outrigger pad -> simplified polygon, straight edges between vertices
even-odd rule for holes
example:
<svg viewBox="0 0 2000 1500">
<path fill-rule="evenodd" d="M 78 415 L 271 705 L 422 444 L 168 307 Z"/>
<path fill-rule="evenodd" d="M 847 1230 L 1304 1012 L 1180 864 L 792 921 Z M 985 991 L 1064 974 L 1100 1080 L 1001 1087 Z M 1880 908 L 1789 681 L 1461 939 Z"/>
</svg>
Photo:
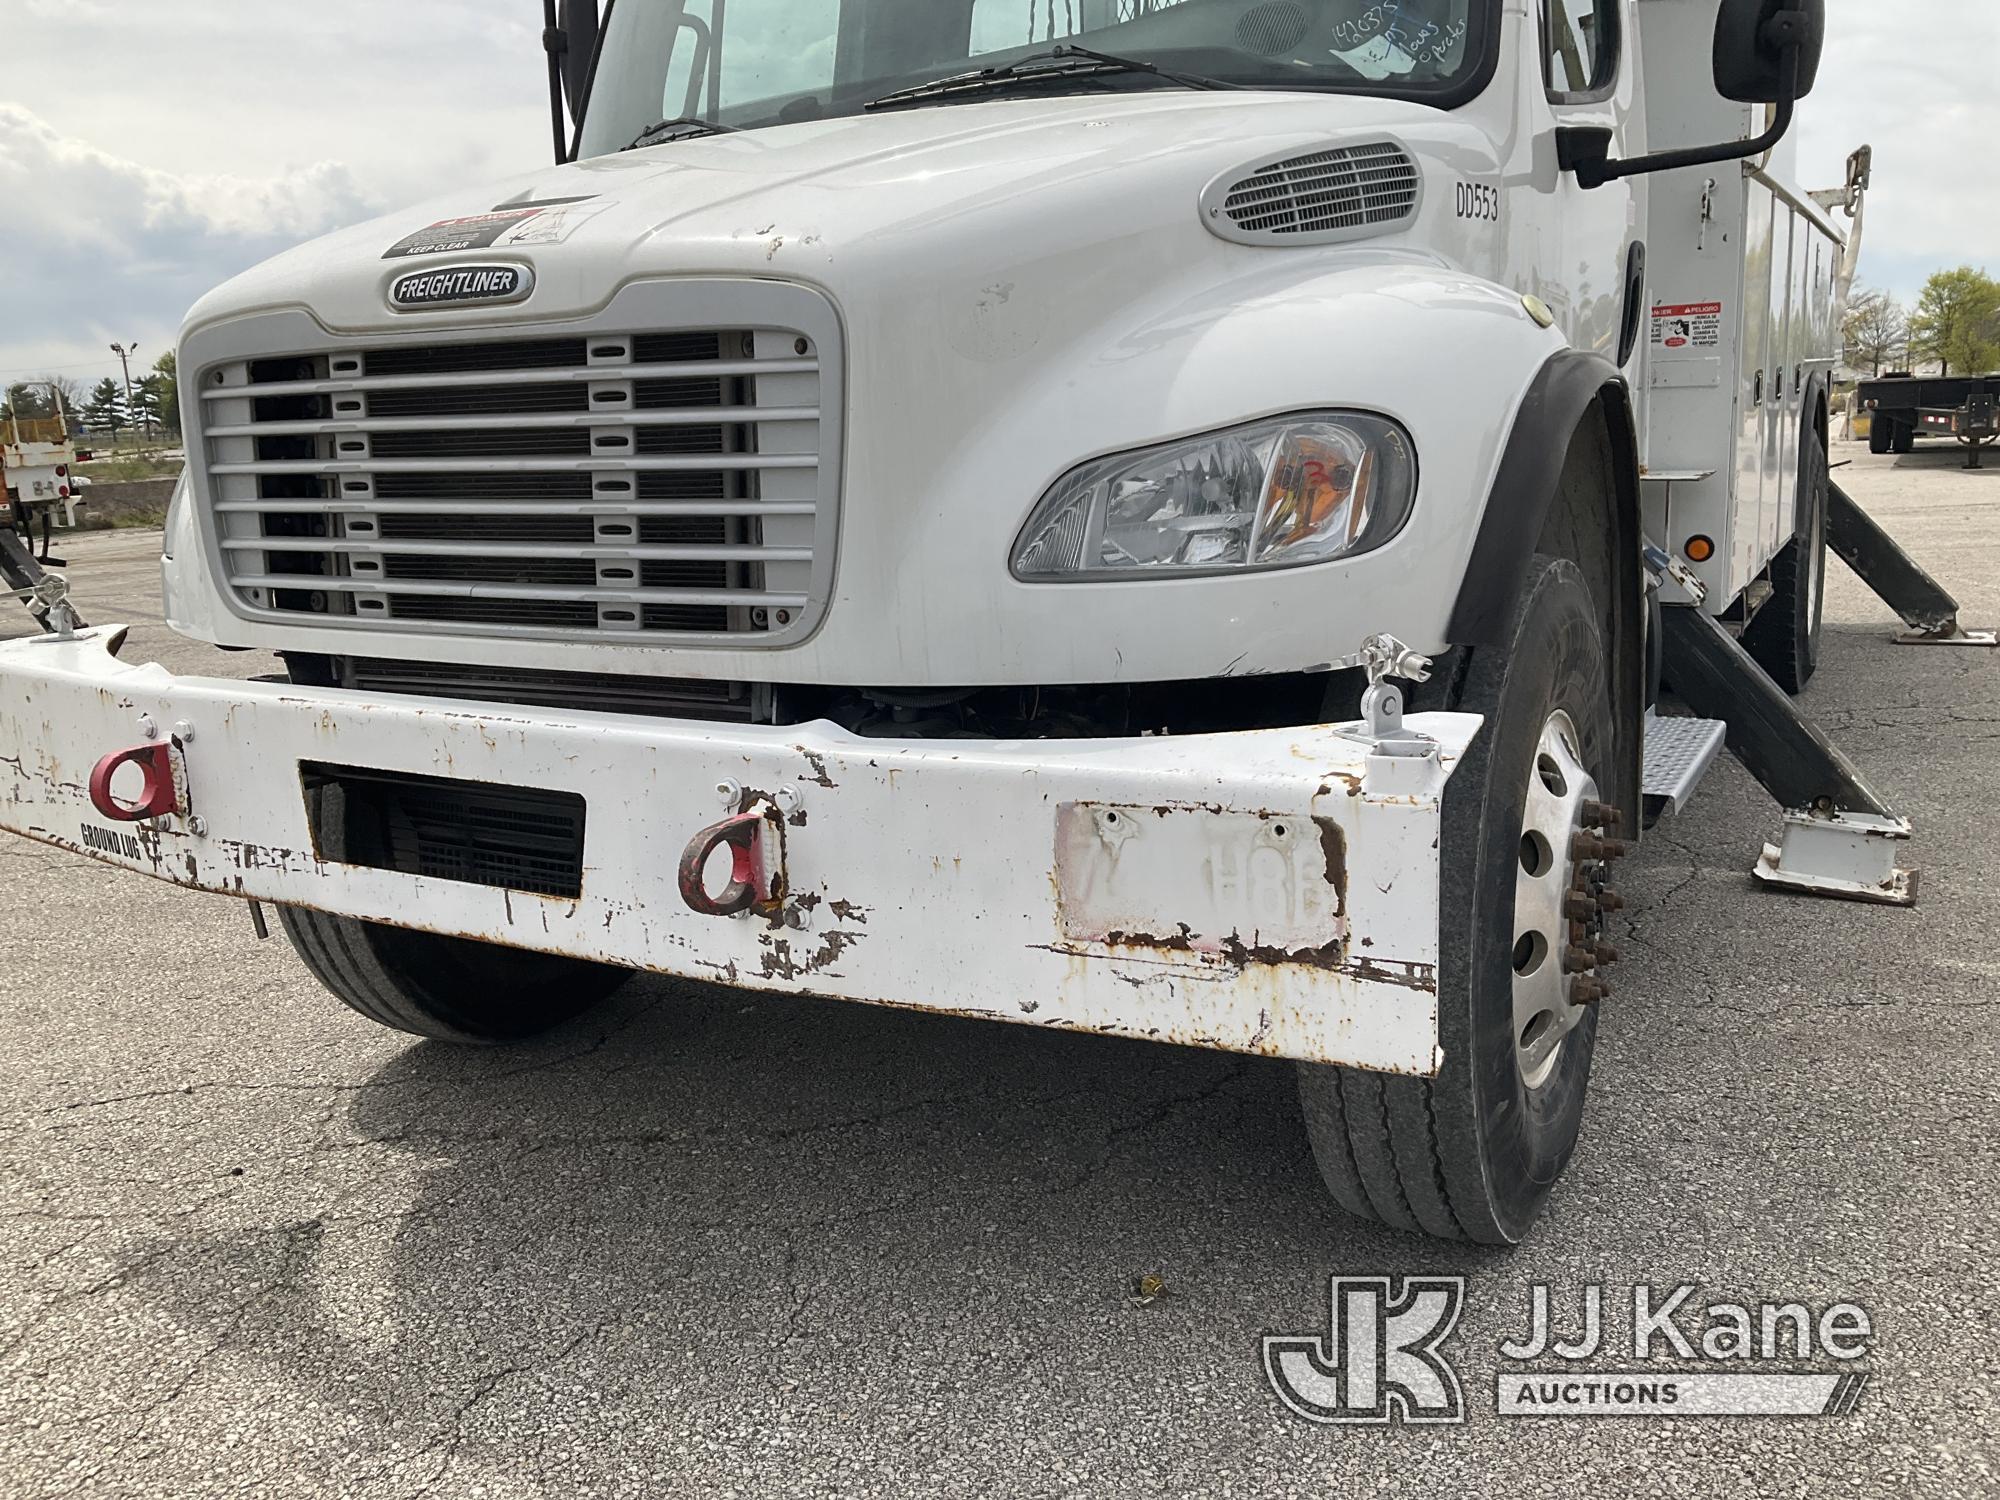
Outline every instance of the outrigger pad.
<svg viewBox="0 0 2000 1500">
<path fill-rule="evenodd" d="M 1915 906 L 1921 872 L 1896 868 L 1896 845 L 1911 838 L 1909 821 L 1864 815 L 1787 813 L 1781 845 L 1766 845 L 1754 875 L 1766 885 L 1798 893 L 1905 907 Z"/>
</svg>

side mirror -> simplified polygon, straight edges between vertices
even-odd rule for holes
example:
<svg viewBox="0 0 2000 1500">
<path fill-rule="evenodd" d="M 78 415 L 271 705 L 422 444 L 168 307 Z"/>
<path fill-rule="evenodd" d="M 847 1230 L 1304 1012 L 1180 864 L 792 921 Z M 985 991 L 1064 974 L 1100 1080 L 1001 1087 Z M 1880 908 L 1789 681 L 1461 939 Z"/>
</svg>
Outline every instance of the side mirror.
<svg viewBox="0 0 2000 1500">
<path fill-rule="evenodd" d="M 1823 52 L 1825 36 L 1825 0 L 1724 0 L 1718 19 L 1713 56 L 1716 90 L 1725 98 L 1744 103 L 1773 103 L 1804 98 L 1812 92 Z M 1798 70 L 1795 77 L 1787 74 L 1790 58 L 1795 52 Z"/>
<path fill-rule="evenodd" d="M 1614 133 L 1609 128 L 1585 126 L 1563 127 L 1556 134 L 1559 167 L 1575 173 L 1581 186 L 1590 189 L 1624 177 L 1761 156 L 1777 145 L 1790 130 L 1797 100 L 1809 93 L 1816 79 L 1825 37 L 1825 0 L 1722 0 L 1715 36 L 1713 62 L 1716 89 L 1721 96 L 1738 102 L 1774 104 L 1775 116 L 1767 130 L 1757 137 L 1705 147 L 1667 151 L 1619 161 L 1608 156 Z"/>
<path fill-rule="evenodd" d="M 599 30 L 598 0 L 543 0 L 544 20 L 543 46 L 548 60 L 551 121 L 557 163 L 570 160 L 571 125 L 580 123 L 597 49 Z"/>
</svg>

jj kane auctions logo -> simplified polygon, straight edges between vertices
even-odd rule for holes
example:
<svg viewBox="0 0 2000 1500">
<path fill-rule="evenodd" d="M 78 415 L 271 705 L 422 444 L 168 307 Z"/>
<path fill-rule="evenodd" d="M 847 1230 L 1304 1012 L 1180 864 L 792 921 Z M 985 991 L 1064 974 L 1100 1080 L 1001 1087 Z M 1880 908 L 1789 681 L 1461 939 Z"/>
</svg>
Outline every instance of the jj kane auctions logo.
<svg viewBox="0 0 2000 1500">
<path fill-rule="evenodd" d="M 1683 1283 L 1664 1293 L 1645 1285 L 1631 1288 L 1629 1338 L 1622 1350 L 1607 1329 L 1604 1288 L 1584 1286 L 1574 1322 L 1559 1331 L 1549 1286 L 1531 1286 L 1528 1333 L 1497 1345 L 1503 1364 L 1495 1377 L 1494 1410 L 1500 1416 L 1739 1416 L 1845 1416 L 1856 1408 L 1869 1376 L 1851 1366 L 1869 1354 L 1875 1337 L 1869 1312 L 1854 1303 L 1834 1303 L 1817 1312 L 1797 1301 L 1695 1304 L 1699 1287 Z M 1466 1419 L 1467 1404 L 1458 1370 L 1442 1347 L 1457 1330 L 1466 1297 L 1463 1277 L 1333 1277 L 1329 1286 L 1329 1326 L 1326 1334 L 1266 1336 L 1261 1342 L 1265 1376 L 1282 1402 L 1299 1417 L 1320 1424 L 1456 1424 Z M 1827 1362 L 1843 1367 L 1830 1371 L 1797 1368 Z M 1595 1368 L 1598 1362 L 1631 1361 L 1628 1367 Z M 1656 1361 L 1696 1368 L 1662 1370 Z"/>
</svg>

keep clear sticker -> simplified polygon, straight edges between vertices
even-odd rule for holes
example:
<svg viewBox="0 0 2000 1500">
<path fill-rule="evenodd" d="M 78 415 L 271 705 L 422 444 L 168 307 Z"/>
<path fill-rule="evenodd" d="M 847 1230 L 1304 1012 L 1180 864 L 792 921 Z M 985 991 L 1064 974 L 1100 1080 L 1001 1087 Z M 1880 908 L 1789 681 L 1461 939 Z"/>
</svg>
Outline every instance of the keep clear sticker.
<svg viewBox="0 0 2000 1500">
<path fill-rule="evenodd" d="M 1719 348 L 1721 341 L 1721 327 L 1724 303 L 1718 301 L 1686 304 L 1659 304 L 1652 307 L 1650 343 L 1653 347 L 1668 350 Z"/>
<path fill-rule="evenodd" d="M 558 244 L 569 238 L 583 223 L 612 206 L 612 202 L 595 196 L 528 201 L 502 205 L 489 212 L 442 220 L 422 228 L 391 247 L 382 258 L 389 259 L 479 249 Z"/>
</svg>

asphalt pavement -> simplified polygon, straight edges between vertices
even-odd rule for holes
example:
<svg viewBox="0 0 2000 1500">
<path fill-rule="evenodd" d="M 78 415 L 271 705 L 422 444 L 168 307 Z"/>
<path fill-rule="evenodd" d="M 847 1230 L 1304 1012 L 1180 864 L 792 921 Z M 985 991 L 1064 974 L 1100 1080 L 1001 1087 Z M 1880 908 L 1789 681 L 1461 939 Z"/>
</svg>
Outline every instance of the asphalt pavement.
<svg viewBox="0 0 2000 1500">
<path fill-rule="evenodd" d="M 1326 1199 L 1305 1146 L 1286 1064 L 645 978 L 582 1023 L 520 1050 L 470 1053 L 373 1029 L 320 991 L 282 940 L 255 942 L 245 909 L 0 835 L 0 1496 L 205 1496 L 1550 1495 L 1962 1496 L 2000 1493 L 2000 1174 L 1996 1168 L 2000 652 L 1894 646 L 1892 614 L 1835 565 L 1823 665 L 1806 706 L 1918 829 L 1923 902 L 1909 913 L 1768 895 L 1747 874 L 1778 813 L 1732 762 L 1621 873 L 1632 903 L 1579 1152 L 1542 1225 L 1511 1253 L 1441 1245 L 1345 1221 Z M 1851 1416 L 1781 1420 L 1503 1419 L 1492 1410 L 1500 1341 L 1523 1333 L 1537 1282 L 1572 1322 L 1582 1286 L 1601 1283 L 1614 1326 L 1636 1286 L 1698 1285 L 1705 1301 L 1859 1302 L 1874 1320 L 1868 1385 Z M 1458 1427 L 1319 1427 L 1289 1413 L 1262 1376 L 1259 1335 L 1326 1332 L 1330 1275 L 1463 1275 L 1467 1300 L 1450 1342 L 1471 1406 Z M 1972 475 L 1940 448 L 1897 460 L 1839 444 L 1840 480 L 1965 603 L 1968 622 L 2000 624 L 2000 466 Z M 85 616 L 135 626 L 125 656 L 218 676 L 270 671 L 269 657 L 225 656 L 169 635 L 160 616 L 156 533 L 118 531 L 68 546 Z"/>
</svg>

